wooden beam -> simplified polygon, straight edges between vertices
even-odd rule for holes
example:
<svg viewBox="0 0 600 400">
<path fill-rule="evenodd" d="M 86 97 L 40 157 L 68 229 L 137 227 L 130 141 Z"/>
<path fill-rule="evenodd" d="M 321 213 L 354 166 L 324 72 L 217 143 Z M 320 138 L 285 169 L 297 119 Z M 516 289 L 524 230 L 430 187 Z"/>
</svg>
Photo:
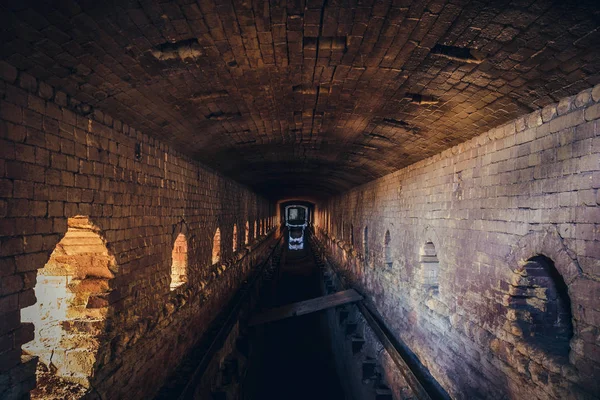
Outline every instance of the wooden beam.
<svg viewBox="0 0 600 400">
<path fill-rule="evenodd" d="M 362 300 L 363 296 L 358 293 L 353 289 L 350 289 L 329 295 L 290 304 L 280 307 L 268 310 L 251 318 L 249 325 L 252 326 L 266 323 L 287 318 L 306 314 L 333 307 Z"/>
</svg>

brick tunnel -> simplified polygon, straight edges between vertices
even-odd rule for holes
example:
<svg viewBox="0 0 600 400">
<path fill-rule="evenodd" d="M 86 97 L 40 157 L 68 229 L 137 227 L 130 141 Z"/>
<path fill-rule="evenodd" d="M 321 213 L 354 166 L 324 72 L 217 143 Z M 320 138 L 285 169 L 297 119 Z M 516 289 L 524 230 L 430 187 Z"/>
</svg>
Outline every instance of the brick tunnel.
<svg viewBox="0 0 600 400">
<path fill-rule="evenodd" d="M 597 1 L 519 0 L 1 0 L 0 12 L 0 400 L 249 399 L 578 399 L 600 399 L 600 6 Z"/>
</svg>

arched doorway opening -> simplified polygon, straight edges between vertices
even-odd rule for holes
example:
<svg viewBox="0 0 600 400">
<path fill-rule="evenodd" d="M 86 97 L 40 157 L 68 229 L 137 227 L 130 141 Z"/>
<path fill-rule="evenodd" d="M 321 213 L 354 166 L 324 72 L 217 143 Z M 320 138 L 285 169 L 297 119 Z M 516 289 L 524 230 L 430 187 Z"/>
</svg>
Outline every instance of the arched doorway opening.
<svg viewBox="0 0 600 400">
<path fill-rule="evenodd" d="M 391 236 L 389 230 L 386 230 L 384 238 L 384 261 L 386 266 L 390 268 L 393 266 L 393 261 L 391 253 Z"/>
<path fill-rule="evenodd" d="M 221 229 L 217 228 L 214 235 L 213 240 L 212 259 L 212 263 L 214 264 L 220 261 L 221 257 L 221 235 L 220 230 Z"/>
<path fill-rule="evenodd" d="M 188 245 L 186 237 L 183 233 L 179 233 L 175 241 L 173 248 L 172 255 L 171 278 L 170 289 L 173 290 L 187 282 L 188 256 Z"/>
<path fill-rule="evenodd" d="M 523 340 L 532 346 L 559 360 L 566 361 L 570 350 L 570 342 L 573 335 L 573 329 L 571 303 L 567 285 L 550 258 L 543 255 L 538 255 L 527 260 L 524 265 L 515 272 L 509 290 L 509 296 L 508 300 L 513 328 Z"/>
<path fill-rule="evenodd" d="M 234 224 L 233 229 L 233 235 L 232 242 L 233 240 L 232 249 L 234 253 L 237 251 L 238 247 L 238 239 L 237 228 L 237 224 Z"/>
</svg>

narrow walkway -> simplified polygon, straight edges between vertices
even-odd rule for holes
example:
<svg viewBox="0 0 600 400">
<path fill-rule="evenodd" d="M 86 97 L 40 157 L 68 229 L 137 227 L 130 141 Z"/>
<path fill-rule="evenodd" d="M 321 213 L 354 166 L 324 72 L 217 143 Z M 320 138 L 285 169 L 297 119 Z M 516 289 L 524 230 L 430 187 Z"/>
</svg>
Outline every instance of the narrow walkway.
<svg viewBox="0 0 600 400">
<path fill-rule="evenodd" d="M 330 400 L 344 399 L 343 391 L 336 372 L 325 326 L 325 321 L 321 312 L 314 313 L 270 323 L 264 325 L 265 343 L 265 352 L 261 371 L 256 374 L 258 377 L 256 399 L 314 399 Z M 275 307 L 320 296 L 319 279 L 319 271 L 309 250 L 290 250 L 286 248 L 283 255 L 277 289 Z"/>
</svg>

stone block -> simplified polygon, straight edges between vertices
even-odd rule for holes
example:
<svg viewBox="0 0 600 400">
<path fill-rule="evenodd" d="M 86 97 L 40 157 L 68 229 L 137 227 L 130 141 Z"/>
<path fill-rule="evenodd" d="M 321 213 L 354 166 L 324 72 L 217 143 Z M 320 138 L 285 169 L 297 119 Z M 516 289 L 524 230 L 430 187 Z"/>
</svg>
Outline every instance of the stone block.
<svg viewBox="0 0 600 400">
<path fill-rule="evenodd" d="M 591 93 L 593 101 L 595 102 L 599 102 L 600 100 L 600 84 L 598 84 L 592 89 L 592 93 Z"/>
<path fill-rule="evenodd" d="M 13 123 L 21 125 L 23 121 L 23 109 L 20 107 L 12 104 L 5 101 L 0 101 L 0 118 Z"/>
<path fill-rule="evenodd" d="M 587 121 L 591 121 L 598 120 L 600 117 L 600 104 L 595 104 L 585 109 L 585 120 Z"/>
<path fill-rule="evenodd" d="M 576 97 L 574 103 L 575 107 L 580 108 L 587 106 L 591 103 L 592 99 L 592 89 L 591 89 L 580 92 Z"/>
<path fill-rule="evenodd" d="M 546 123 L 550 121 L 555 117 L 557 116 L 557 110 L 556 105 L 552 104 L 554 105 L 550 105 L 543 108 L 541 113 L 542 119 L 543 122 Z"/>
<path fill-rule="evenodd" d="M 574 108 L 575 98 L 576 97 L 568 97 L 561 99 L 556 107 L 557 113 L 559 115 L 564 115 L 568 113 Z"/>
<path fill-rule="evenodd" d="M 19 74 L 19 76 L 18 83 L 21 88 L 29 92 L 34 94 L 37 92 L 37 88 L 38 86 L 37 81 L 34 77 L 27 73 L 22 73 Z"/>
<path fill-rule="evenodd" d="M 17 69 L 15 67 L 4 61 L 0 61 L 0 78 L 9 83 L 13 83 L 16 81 L 18 73 Z"/>
</svg>

